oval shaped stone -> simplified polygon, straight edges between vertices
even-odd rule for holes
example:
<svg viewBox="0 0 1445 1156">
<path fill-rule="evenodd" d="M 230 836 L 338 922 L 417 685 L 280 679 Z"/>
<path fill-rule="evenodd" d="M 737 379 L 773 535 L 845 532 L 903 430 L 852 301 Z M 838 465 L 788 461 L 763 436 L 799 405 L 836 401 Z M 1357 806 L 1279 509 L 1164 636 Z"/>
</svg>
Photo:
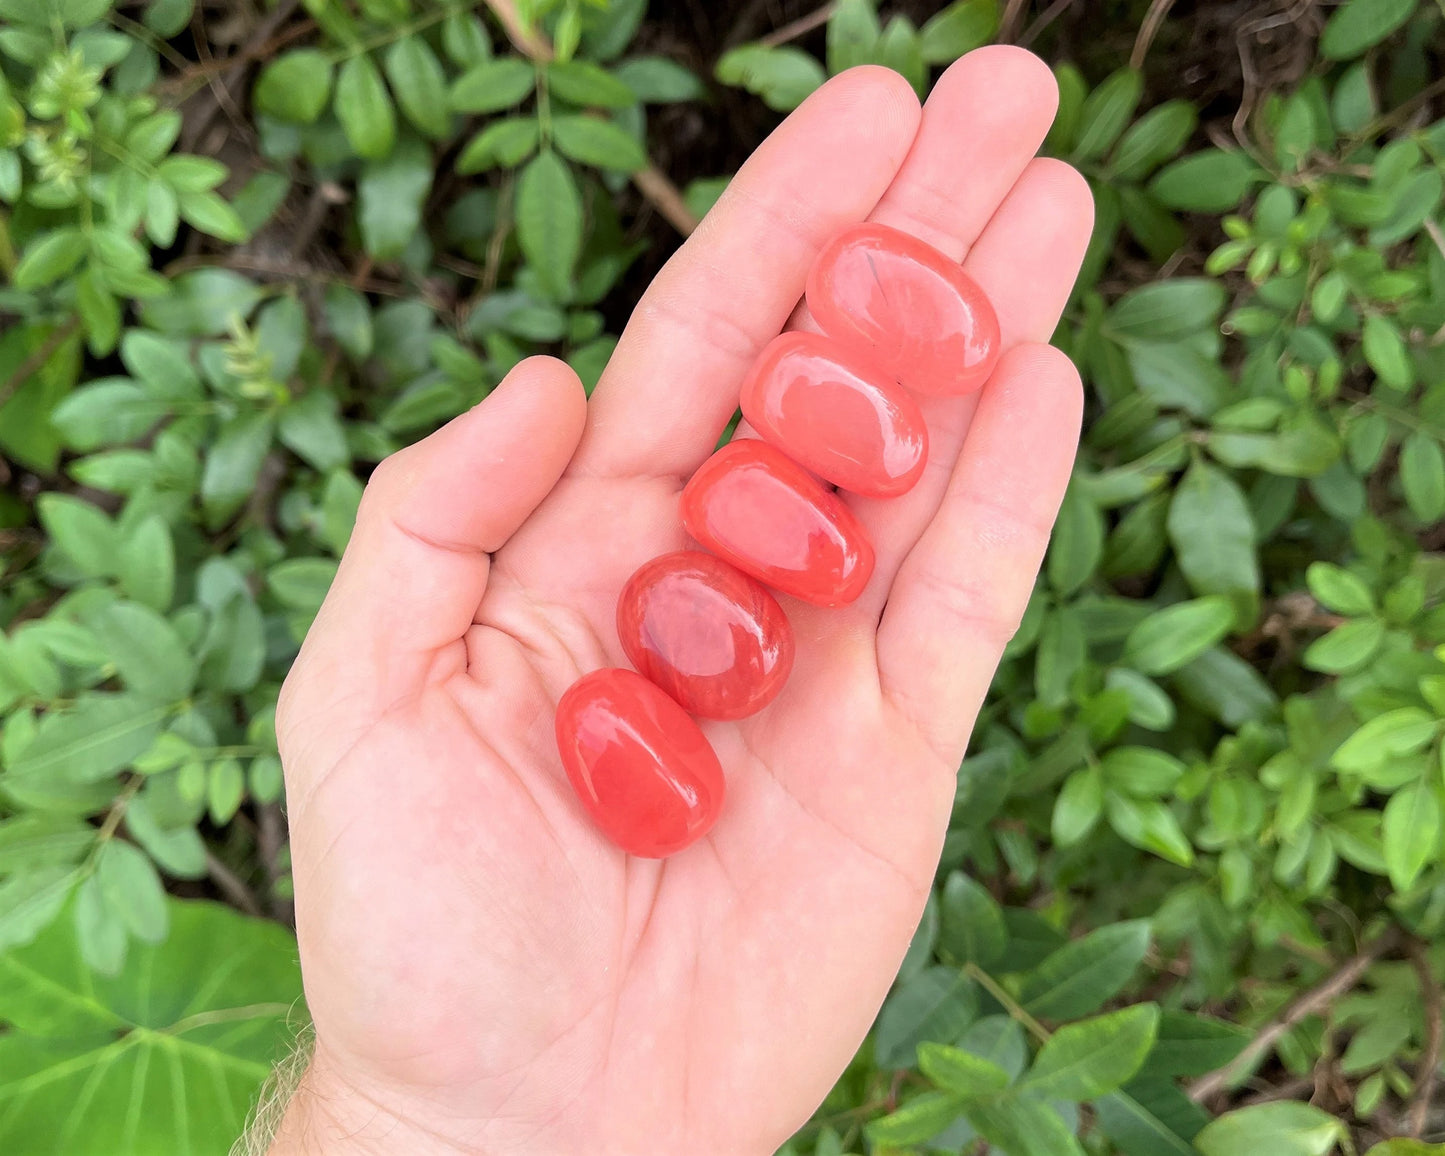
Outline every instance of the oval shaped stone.
<svg viewBox="0 0 1445 1156">
<path fill-rule="evenodd" d="M 741 393 L 741 410 L 759 435 L 811 471 L 843 489 L 871 496 L 892 497 L 910 490 L 922 474 L 927 454 L 927 434 L 922 412 L 912 397 L 877 367 L 826 336 L 804 331 L 781 334 L 764 349 L 745 379 Z"/>
<path fill-rule="evenodd" d="M 793 633 L 784 612 L 772 595 L 757 581 L 717 557 L 697 551 L 679 551 L 652 560 L 637 570 L 624 586 L 617 606 L 617 628 L 623 649 L 637 670 L 695 716 L 734 721 L 760 711 L 779 693 L 791 670 L 794 652 Z"/>
<path fill-rule="evenodd" d="M 874 551 L 860 523 L 839 497 L 776 448 L 758 439 L 742 438 L 725 445 L 701 465 L 682 492 L 681 515 L 688 532 L 705 547 L 771 587 L 817 605 L 838 606 L 855 601 L 866 585 L 874 567 Z"/>
<path fill-rule="evenodd" d="M 822 250 L 807 276 L 806 299 L 810 312 L 822 330 L 860 356 L 874 358 L 908 388 L 924 394 L 959 395 L 978 389 L 991 373 L 1000 353 L 1000 333 L 997 315 L 982 289 L 944 254 L 908 234 L 881 225 L 863 224 L 838 233 Z"/>
<path fill-rule="evenodd" d="M 596 825 L 614 844 L 632 855 L 660 859 L 682 850 L 707 833 L 717 819 L 724 797 L 724 781 L 719 759 L 697 725 L 678 704 L 636 672 L 622 669 L 599 669 L 582 677 L 564 692 L 556 710 L 555 729 L 561 759 L 572 786 Z"/>
</svg>

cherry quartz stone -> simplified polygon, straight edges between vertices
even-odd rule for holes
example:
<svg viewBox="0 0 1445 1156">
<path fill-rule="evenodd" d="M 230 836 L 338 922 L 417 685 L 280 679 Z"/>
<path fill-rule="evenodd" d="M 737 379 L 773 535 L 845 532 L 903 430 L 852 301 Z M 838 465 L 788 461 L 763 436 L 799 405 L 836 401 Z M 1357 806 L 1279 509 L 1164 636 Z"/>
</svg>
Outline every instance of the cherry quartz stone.
<svg viewBox="0 0 1445 1156">
<path fill-rule="evenodd" d="M 870 361 L 863 360 L 832 339 L 814 333 L 796 332 L 781 335 L 766 347 L 746 377 L 741 392 L 741 410 L 761 437 L 813 472 L 841 488 L 869 496 L 892 497 L 908 491 L 922 475 L 927 451 L 926 426 L 917 402 Z"/>
<path fill-rule="evenodd" d="M 705 547 L 775 589 L 822 606 L 839 606 L 855 601 L 866 585 L 874 567 L 874 551 L 861 525 L 840 498 L 776 448 L 758 439 L 746 438 L 728 443 L 701 465 L 686 486 L 681 499 L 682 520 L 689 533 Z"/>
<path fill-rule="evenodd" d="M 906 233 L 876 224 L 864 224 L 839 233 L 825 246 L 810 270 L 805 295 L 811 314 L 823 331 L 860 356 L 874 358 L 909 389 L 929 395 L 960 395 L 979 389 L 991 372 L 1000 353 L 1000 332 L 996 313 L 982 289 L 950 258 Z"/>
<path fill-rule="evenodd" d="M 779 604 L 761 584 L 717 557 L 696 551 L 681 551 L 656 558 L 639 569 L 625 585 L 618 601 L 617 626 L 623 648 L 635 668 L 693 714 L 720 720 L 738 720 L 762 709 L 779 693 L 793 665 L 794 644 L 791 628 Z"/>
<path fill-rule="evenodd" d="M 724 798 L 724 779 L 718 758 L 694 721 L 673 700 L 639 674 L 624 669 L 601 669 L 583 676 L 561 696 L 555 718 L 556 739 L 568 778 L 596 825 L 615 844 L 632 855 L 659 859 L 680 851 L 707 833 L 717 818 Z"/>
</svg>

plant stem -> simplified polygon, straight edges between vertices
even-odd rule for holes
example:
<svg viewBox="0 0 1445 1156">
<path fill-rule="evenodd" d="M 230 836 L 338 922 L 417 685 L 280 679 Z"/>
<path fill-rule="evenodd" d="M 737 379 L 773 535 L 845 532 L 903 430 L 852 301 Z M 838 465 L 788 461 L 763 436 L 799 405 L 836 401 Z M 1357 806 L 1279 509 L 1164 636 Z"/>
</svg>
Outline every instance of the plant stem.
<svg viewBox="0 0 1445 1156">
<path fill-rule="evenodd" d="M 1027 1029 L 1040 1044 L 1049 1041 L 1051 1033 L 1021 1006 L 1001 984 L 975 963 L 970 962 L 964 966 L 964 972 L 988 992 L 1008 1013 L 1014 1019 Z"/>
</svg>

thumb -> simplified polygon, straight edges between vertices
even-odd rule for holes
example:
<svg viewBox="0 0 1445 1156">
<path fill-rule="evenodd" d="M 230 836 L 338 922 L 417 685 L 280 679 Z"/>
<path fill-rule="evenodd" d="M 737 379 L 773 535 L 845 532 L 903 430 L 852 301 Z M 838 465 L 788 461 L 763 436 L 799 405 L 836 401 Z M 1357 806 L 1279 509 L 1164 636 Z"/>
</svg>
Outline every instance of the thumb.
<svg viewBox="0 0 1445 1156">
<path fill-rule="evenodd" d="M 436 671 L 440 651 L 455 643 L 459 662 L 465 661 L 460 641 L 470 627 L 486 587 L 491 555 L 520 527 L 556 484 L 577 446 L 586 418 L 586 398 L 578 378 L 563 361 L 535 356 L 518 364 L 486 399 L 427 438 L 387 458 L 375 469 L 363 496 L 354 530 L 336 577 L 287 680 L 278 709 L 278 732 L 325 715 L 325 730 L 327 745 L 344 751 L 357 733 L 398 700 L 417 691 Z"/>
</svg>

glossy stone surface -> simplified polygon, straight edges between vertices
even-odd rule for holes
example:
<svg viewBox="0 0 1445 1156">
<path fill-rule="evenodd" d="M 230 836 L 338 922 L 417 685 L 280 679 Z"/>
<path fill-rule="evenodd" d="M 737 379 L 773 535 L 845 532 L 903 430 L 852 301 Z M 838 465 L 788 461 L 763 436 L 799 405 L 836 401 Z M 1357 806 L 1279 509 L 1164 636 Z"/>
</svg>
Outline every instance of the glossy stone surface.
<svg viewBox="0 0 1445 1156">
<path fill-rule="evenodd" d="M 923 472 L 927 451 L 927 434 L 922 412 L 911 396 L 870 361 L 864 360 L 831 338 L 814 333 L 796 332 L 780 335 L 764 349 L 747 376 L 741 390 L 741 410 L 760 436 L 803 466 L 841 488 L 860 494 L 883 497 L 897 496 L 911 489 Z"/>
<path fill-rule="evenodd" d="M 583 676 L 561 696 L 555 718 L 556 739 L 568 778 L 596 825 L 615 844 L 632 855 L 659 859 L 680 851 L 707 833 L 717 819 L 724 797 L 724 780 L 719 760 L 695 722 L 673 700 L 639 674 L 624 669 L 601 669 Z"/>
<path fill-rule="evenodd" d="M 694 715 L 723 720 L 737 720 L 762 710 L 781 690 L 793 665 L 794 645 L 791 627 L 778 602 L 760 583 L 719 558 L 697 551 L 681 551 L 656 558 L 641 567 L 626 583 L 618 600 L 617 627 L 623 649 L 636 669 Z"/>
<path fill-rule="evenodd" d="M 809 273 L 805 295 L 810 312 L 822 330 L 860 356 L 874 358 L 910 390 L 929 395 L 959 395 L 979 389 L 992 370 L 1001 350 L 997 314 L 981 288 L 952 260 L 912 236 L 881 225 L 863 224 L 839 233 L 822 250 Z"/>
<path fill-rule="evenodd" d="M 865 587 L 874 567 L 874 551 L 861 525 L 842 500 L 775 447 L 757 439 L 743 438 L 724 446 L 700 466 L 683 491 L 680 511 L 687 530 L 700 544 L 773 588 L 822 606 L 839 606 L 854 601 Z"/>
</svg>

